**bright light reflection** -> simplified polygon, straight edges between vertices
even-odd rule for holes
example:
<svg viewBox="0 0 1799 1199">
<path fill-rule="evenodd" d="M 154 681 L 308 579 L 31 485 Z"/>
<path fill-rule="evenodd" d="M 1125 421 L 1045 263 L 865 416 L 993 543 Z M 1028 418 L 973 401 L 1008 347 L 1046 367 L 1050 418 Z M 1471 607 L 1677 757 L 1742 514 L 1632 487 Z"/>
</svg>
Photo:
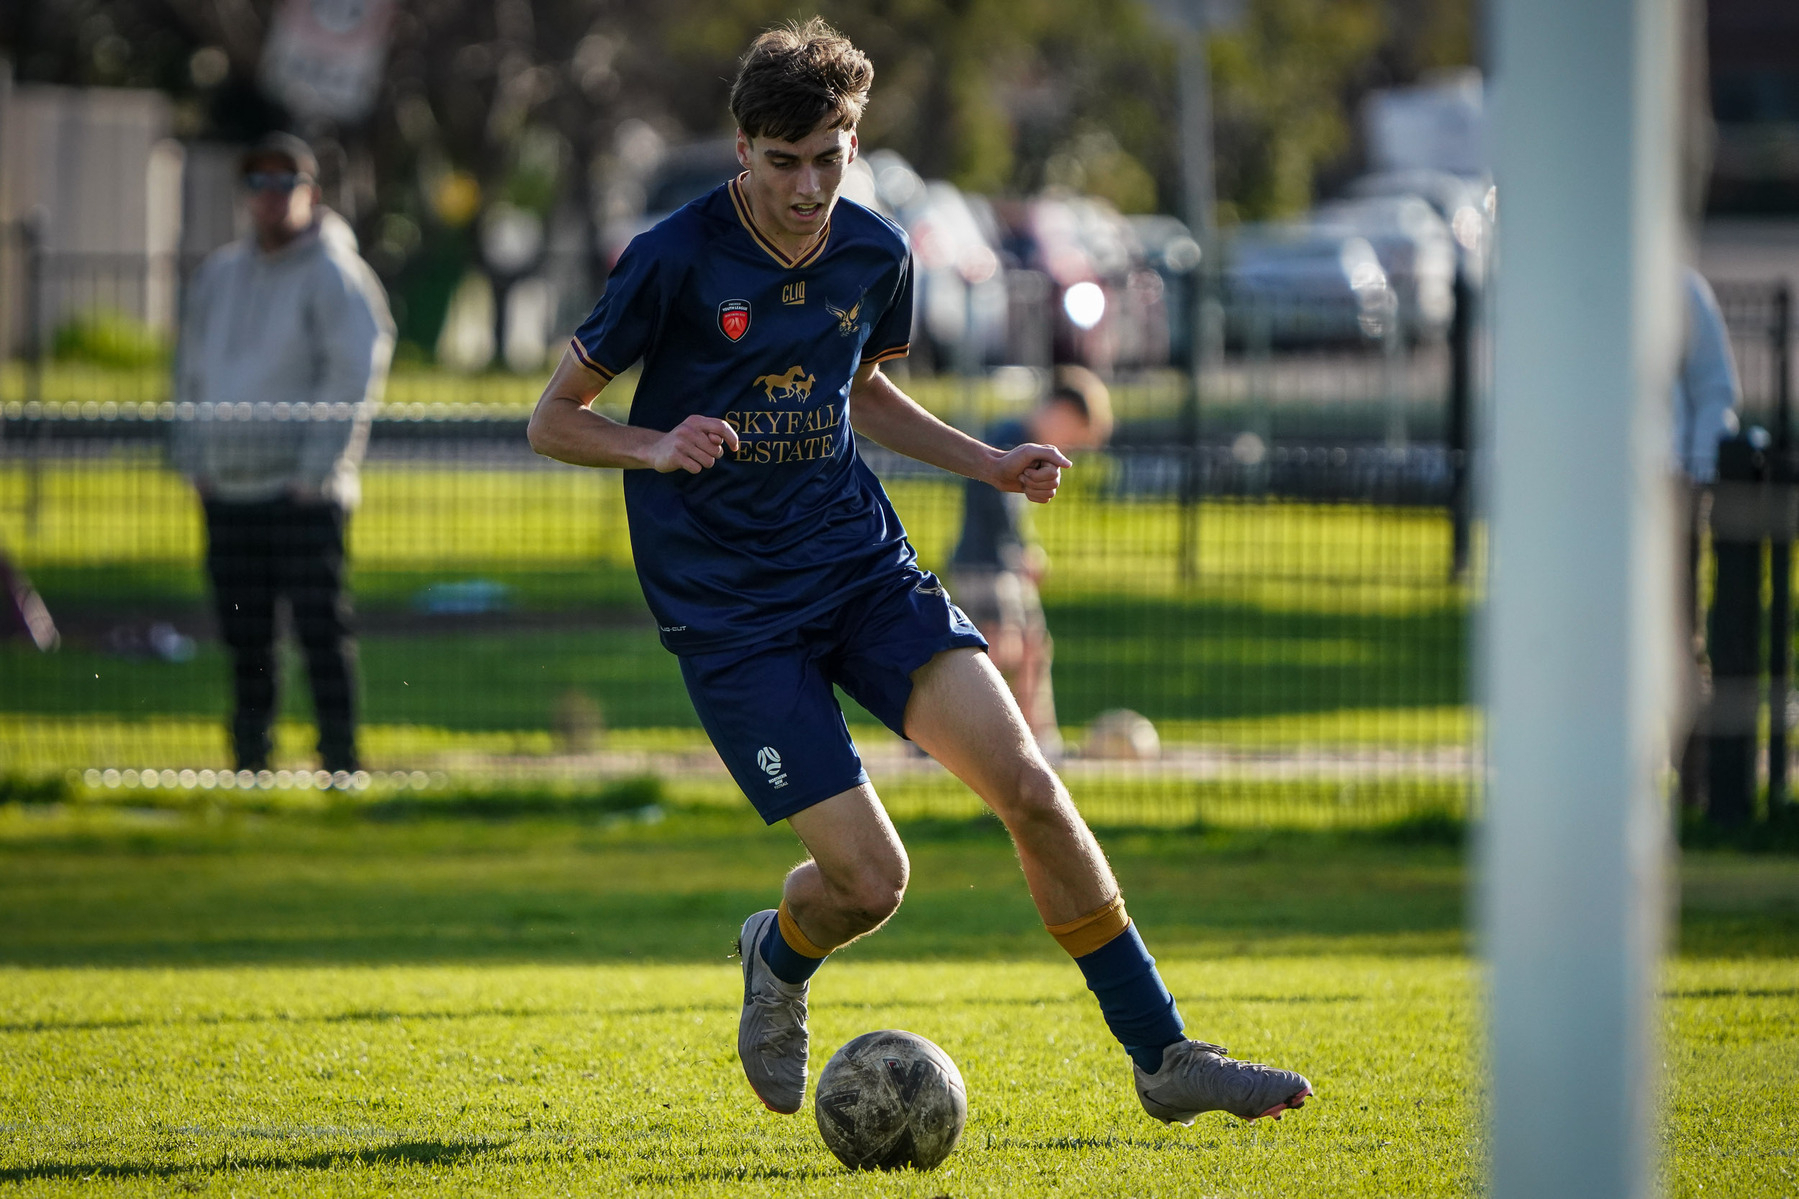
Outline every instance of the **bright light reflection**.
<svg viewBox="0 0 1799 1199">
<path fill-rule="evenodd" d="M 1106 299 L 1103 289 L 1093 282 L 1079 282 L 1068 288 L 1063 299 L 1064 310 L 1071 322 L 1083 330 L 1092 330 L 1104 316 Z"/>
</svg>

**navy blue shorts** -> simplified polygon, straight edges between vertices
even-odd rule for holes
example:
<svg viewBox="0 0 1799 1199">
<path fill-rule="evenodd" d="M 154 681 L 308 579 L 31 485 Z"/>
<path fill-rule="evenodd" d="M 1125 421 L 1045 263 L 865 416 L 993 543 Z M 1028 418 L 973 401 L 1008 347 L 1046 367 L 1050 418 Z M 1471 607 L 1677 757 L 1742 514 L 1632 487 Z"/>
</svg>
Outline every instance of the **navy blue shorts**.
<svg viewBox="0 0 1799 1199">
<path fill-rule="evenodd" d="M 679 657 L 683 676 L 700 720 L 730 772 L 766 822 L 772 824 L 868 780 L 832 687 L 838 686 L 903 738 L 905 709 L 912 690 L 911 674 L 941 651 L 964 647 L 985 649 L 988 644 L 931 573 L 909 570 L 888 585 L 854 596 L 836 610 L 762 643 L 734 650 Z"/>
</svg>

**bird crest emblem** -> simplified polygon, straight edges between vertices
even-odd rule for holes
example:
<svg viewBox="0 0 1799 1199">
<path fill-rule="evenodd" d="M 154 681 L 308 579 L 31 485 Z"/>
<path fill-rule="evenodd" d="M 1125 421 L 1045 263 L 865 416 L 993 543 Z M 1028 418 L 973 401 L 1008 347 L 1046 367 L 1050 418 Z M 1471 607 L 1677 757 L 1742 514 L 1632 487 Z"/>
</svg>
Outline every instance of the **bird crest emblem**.
<svg viewBox="0 0 1799 1199">
<path fill-rule="evenodd" d="M 838 319 L 838 333 L 846 337 L 855 335 L 859 330 L 860 310 L 864 298 L 859 296 L 855 303 L 847 309 L 840 309 L 827 301 L 825 306 L 830 314 Z"/>
</svg>

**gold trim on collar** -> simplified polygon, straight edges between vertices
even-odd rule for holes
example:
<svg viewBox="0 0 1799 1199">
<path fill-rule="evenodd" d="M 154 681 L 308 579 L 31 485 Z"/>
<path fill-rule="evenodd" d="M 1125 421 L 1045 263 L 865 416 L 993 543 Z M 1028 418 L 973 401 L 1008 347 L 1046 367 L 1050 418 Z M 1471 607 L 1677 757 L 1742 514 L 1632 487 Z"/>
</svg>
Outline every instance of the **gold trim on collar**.
<svg viewBox="0 0 1799 1199">
<path fill-rule="evenodd" d="M 790 257 L 779 249 L 778 245 L 759 228 L 754 219 L 747 196 L 743 193 L 742 182 L 749 172 L 745 171 L 729 183 L 729 193 L 740 222 L 758 246 L 787 269 L 795 269 L 810 265 L 822 254 L 830 234 L 832 219 L 828 217 L 814 245 L 799 257 Z"/>
</svg>

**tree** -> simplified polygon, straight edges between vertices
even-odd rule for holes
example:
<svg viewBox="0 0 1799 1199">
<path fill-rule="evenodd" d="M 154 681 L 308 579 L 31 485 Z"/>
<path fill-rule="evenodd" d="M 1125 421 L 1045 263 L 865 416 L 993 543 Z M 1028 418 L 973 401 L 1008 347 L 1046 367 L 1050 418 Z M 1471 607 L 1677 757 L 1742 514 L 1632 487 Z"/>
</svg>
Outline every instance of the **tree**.
<svg viewBox="0 0 1799 1199">
<path fill-rule="evenodd" d="M 646 121 L 674 138 L 728 131 L 727 94 L 737 57 L 756 33 L 780 20 L 821 14 L 851 36 L 877 63 L 876 89 L 861 131 L 865 145 L 896 148 L 925 173 L 982 193 L 1030 194 L 1050 184 L 1106 195 L 1127 210 L 1177 210 L 1180 201 L 1174 59 L 1171 42 L 1140 0 L 738 0 L 660 0 L 402 0 L 378 109 L 363 128 L 311 128 L 368 253 L 394 289 L 404 336 L 429 346 L 455 282 L 478 255 L 476 231 L 497 214 L 577 214 L 583 227 L 596 208 L 595 179 L 626 120 Z M 1321 171 L 1342 174 L 1355 159 L 1354 106 L 1368 87 L 1408 82 L 1428 68 L 1466 61 L 1473 51 L 1472 0 L 1249 0 L 1243 25 L 1212 40 L 1220 214 L 1228 220 L 1292 214 L 1311 204 Z M 255 87 L 262 42 L 276 0 L 44 0 L 0 7 L 0 49 L 16 58 L 23 81 L 158 87 L 177 97 L 182 136 L 243 140 L 288 121 Z"/>
</svg>

